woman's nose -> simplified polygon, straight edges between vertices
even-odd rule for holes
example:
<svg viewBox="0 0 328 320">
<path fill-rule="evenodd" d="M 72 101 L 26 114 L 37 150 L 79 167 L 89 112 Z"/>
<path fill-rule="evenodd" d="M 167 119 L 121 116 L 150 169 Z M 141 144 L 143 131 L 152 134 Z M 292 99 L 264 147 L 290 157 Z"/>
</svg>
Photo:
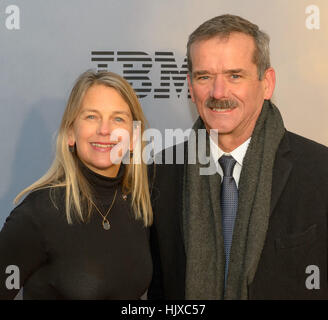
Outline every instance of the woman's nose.
<svg viewBox="0 0 328 320">
<path fill-rule="evenodd" d="M 109 135 L 111 131 L 111 126 L 109 121 L 108 121 L 103 120 L 99 121 L 99 124 L 97 130 L 97 134 L 102 135 Z"/>
</svg>

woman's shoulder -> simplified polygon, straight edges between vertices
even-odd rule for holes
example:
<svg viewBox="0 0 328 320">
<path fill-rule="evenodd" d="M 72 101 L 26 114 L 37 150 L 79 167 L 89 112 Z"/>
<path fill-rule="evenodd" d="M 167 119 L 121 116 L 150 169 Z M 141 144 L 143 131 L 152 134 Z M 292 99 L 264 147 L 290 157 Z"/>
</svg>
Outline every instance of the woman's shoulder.
<svg viewBox="0 0 328 320">
<path fill-rule="evenodd" d="M 61 203 L 60 199 L 65 193 L 63 188 L 46 188 L 42 189 L 36 190 L 28 194 L 23 201 L 11 211 L 5 221 L 2 231 L 2 233 L 11 234 L 24 231 L 27 235 L 30 232 L 40 234 L 42 229 L 49 224 L 50 219 L 52 221 L 51 217 L 59 216 L 60 204 Z"/>
<path fill-rule="evenodd" d="M 47 209 L 47 211 L 54 209 L 58 210 L 64 201 L 65 193 L 65 187 L 55 187 L 57 188 L 49 187 L 45 187 L 47 188 L 38 189 L 31 192 L 24 198 L 18 206 L 14 208 L 13 212 L 17 211 L 21 211 L 35 213 L 42 211 L 42 209 Z"/>
</svg>

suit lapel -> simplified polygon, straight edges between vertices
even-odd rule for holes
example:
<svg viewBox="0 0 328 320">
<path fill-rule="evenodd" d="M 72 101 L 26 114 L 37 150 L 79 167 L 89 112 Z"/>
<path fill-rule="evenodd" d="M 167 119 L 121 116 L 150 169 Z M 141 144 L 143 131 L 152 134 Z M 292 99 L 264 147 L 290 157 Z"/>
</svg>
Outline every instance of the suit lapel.
<svg viewBox="0 0 328 320">
<path fill-rule="evenodd" d="M 184 175 L 186 170 L 186 166 L 188 166 L 188 143 L 187 141 L 183 143 L 184 149 L 184 164 L 179 165 L 175 165 L 177 169 L 177 181 L 179 182 L 178 193 L 178 199 L 180 199 L 177 204 L 178 213 L 179 217 L 179 223 L 181 236 L 183 240 L 183 249 L 185 253 L 185 239 L 183 223 L 183 202 L 184 196 L 183 192 L 184 186 Z"/>
<path fill-rule="evenodd" d="M 284 189 L 289 177 L 293 164 L 292 166 L 291 152 L 289 142 L 289 135 L 287 130 L 282 140 L 278 149 L 275 161 L 273 170 L 272 183 L 271 201 L 271 205 L 270 216 L 274 210 L 277 203 Z"/>
</svg>

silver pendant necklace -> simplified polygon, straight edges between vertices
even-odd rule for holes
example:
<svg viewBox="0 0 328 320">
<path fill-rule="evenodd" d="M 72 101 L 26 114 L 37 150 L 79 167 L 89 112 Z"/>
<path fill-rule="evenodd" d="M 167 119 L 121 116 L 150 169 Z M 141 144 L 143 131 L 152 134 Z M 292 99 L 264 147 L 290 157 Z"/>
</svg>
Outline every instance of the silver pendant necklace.
<svg viewBox="0 0 328 320">
<path fill-rule="evenodd" d="M 93 205 L 98 212 L 102 217 L 103 218 L 102 225 L 104 229 L 104 230 L 108 230 L 112 227 L 111 226 L 107 217 L 113 206 L 117 195 L 117 191 L 119 191 L 116 189 L 113 200 L 105 215 L 103 215 L 96 205 L 92 202 Z"/>
</svg>

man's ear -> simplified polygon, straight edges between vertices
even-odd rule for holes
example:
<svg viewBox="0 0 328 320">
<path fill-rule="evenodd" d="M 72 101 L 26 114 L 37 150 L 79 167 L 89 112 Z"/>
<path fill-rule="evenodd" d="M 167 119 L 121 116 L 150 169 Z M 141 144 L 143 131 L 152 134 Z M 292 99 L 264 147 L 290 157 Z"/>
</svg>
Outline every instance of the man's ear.
<svg viewBox="0 0 328 320">
<path fill-rule="evenodd" d="M 187 77 L 189 90 L 192 101 L 195 103 L 194 95 L 193 95 L 192 80 L 189 72 L 187 75 Z"/>
<path fill-rule="evenodd" d="M 275 78 L 275 72 L 273 68 L 271 67 L 264 72 L 263 79 L 262 79 L 264 87 L 264 99 L 268 100 L 271 99 L 272 96 L 274 91 L 276 79 Z"/>
</svg>

